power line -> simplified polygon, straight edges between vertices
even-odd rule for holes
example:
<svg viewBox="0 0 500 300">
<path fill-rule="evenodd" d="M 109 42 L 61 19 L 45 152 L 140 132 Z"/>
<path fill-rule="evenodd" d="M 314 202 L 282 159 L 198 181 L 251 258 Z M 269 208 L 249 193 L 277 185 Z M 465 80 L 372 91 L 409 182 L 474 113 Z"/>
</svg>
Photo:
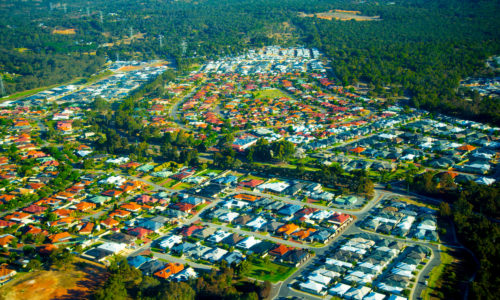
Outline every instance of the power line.
<svg viewBox="0 0 500 300">
<path fill-rule="evenodd" d="M 6 91 L 3 83 L 3 77 L 4 76 L 0 75 L 0 92 L 2 96 L 5 96 L 6 95 Z"/>
<path fill-rule="evenodd" d="M 182 49 L 182 55 L 184 56 L 186 54 L 187 48 L 187 44 L 185 40 L 184 40 L 181 45 Z"/>
</svg>

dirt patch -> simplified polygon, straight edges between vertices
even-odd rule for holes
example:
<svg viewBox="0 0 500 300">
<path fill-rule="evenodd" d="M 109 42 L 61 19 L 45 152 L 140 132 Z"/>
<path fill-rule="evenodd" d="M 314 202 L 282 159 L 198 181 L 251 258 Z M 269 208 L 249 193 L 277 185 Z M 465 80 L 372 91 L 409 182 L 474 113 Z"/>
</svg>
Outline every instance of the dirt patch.
<svg viewBox="0 0 500 300">
<path fill-rule="evenodd" d="M 119 68 L 118 71 L 127 72 L 135 70 L 138 70 L 142 67 L 136 66 L 126 66 Z"/>
<path fill-rule="evenodd" d="M 363 21 L 379 21 L 381 20 L 380 16 L 367 16 L 361 15 L 361 12 L 357 11 L 352 11 L 338 10 L 337 10 L 319 13 L 311 14 L 299 13 L 299 17 L 315 17 L 320 19 L 331 20 L 336 19 L 334 20 L 346 21 L 350 20 Z"/>
<path fill-rule="evenodd" d="M 76 29 L 55 29 L 52 32 L 52 34 L 69 35 L 72 35 L 76 34 Z"/>
<path fill-rule="evenodd" d="M 87 299 L 93 291 L 105 281 L 107 274 L 103 266 L 88 261 L 77 259 L 73 265 L 67 270 L 59 270 L 41 271 L 30 273 L 20 274 L 12 281 L 0 288 L 0 298 L 12 300 L 20 299 L 20 300 L 71 299 Z"/>
</svg>

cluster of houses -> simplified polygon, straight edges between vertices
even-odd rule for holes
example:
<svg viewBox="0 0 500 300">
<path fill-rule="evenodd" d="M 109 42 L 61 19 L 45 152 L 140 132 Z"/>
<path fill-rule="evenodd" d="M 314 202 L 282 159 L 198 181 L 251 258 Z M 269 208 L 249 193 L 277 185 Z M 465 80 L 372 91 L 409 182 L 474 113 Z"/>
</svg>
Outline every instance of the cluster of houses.
<svg viewBox="0 0 500 300">
<path fill-rule="evenodd" d="M 183 264 L 179 263 L 167 263 L 149 256 L 145 255 L 137 255 L 135 256 L 131 256 L 127 258 L 129 265 L 139 270 L 146 276 L 153 276 L 157 278 L 171 281 L 176 282 L 187 281 L 198 277 L 197 272 L 191 267 L 186 268 Z"/>
<path fill-rule="evenodd" d="M 264 239 L 256 238 L 253 236 L 231 232 L 230 230 L 217 229 L 209 225 L 193 224 L 176 229 L 174 233 L 156 241 L 154 245 L 170 255 L 209 265 L 216 265 L 224 262 L 228 265 L 233 266 L 238 264 L 247 259 L 248 255 L 255 255 L 262 258 L 268 256 L 274 261 L 293 266 L 297 266 L 309 258 L 312 253 L 299 247 L 291 247 Z"/>
<path fill-rule="evenodd" d="M 99 96 L 111 101 L 122 98 L 134 89 L 164 72 L 167 67 L 160 62 L 114 62 L 109 67 L 112 75 L 88 86 L 67 85 L 42 92 L 21 100 L 2 102 L 0 107 L 0 206 L 7 212 L 0 219 L 0 246 L 10 250 L 21 250 L 24 243 L 34 244 L 42 251 L 82 244 L 82 257 L 105 263 L 114 254 L 126 254 L 149 242 L 164 252 L 181 258 L 213 264 L 238 264 L 250 255 L 269 256 L 275 262 L 296 266 L 312 255 L 303 245 L 327 244 L 353 221 L 353 216 L 327 208 L 331 204 L 353 208 L 363 202 L 355 196 L 341 195 L 314 182 L 260 177 L 229 171 L 201 170 L 176 164 L 139 163 L 128 158 L 96 153 L 92 145 L 100 135 L 84 124 L 89 102 Z M 232 142 L 233 149 L 243 152 L 263 138 L 270 142 L 284 139 L 295 144 L 302 155 L 310 155 L 326 164 L 337 162 L 346 170 L 364 169 L 393 171 L 397 162 L 418 161 L 442 169 L 453 168 L 459 171 L 489 176 L 475 179 L 488 183 L 497 178 L 498 129 L 481 124 L 440 116 L 429 119 L 420 111 L 404 111 L 396 105 L 382 111 L 372 110 L 372 100 L 359 97 L 330 82 L 324 73 L 324 62 L 316 49 L 267 47 L 241 56 L 207 64 L 201 71 L 173 81 L 167 86 L 168 99 L 145 97 L 135 116 L 154 137 L 180 131 L 169 121 L 168 110 L 172 99 L 194 91 L 181 105 L 182 117 L 194 131 L 181 138 L 205 139 L 213 131 L 219 131 L 228 123 L 242 130 Z M 318 294 L 328 293 L 354 299 L 382 299 L 379 292 L 397 294 L 405 290 L 414 273 L 422 249 L 360 236 L 347 241 L 328 257 L 325 265 L 301 283 L 300 288 Z M 435 212 L 403 203 L 391 201 L 386 208 L 376 207 L 372 216 L 363 221 L 365 228 L 381 233 L 426 240 L 437 240 Z M 174 281 L 186 280 L 197 276 L 193 269 L 178 263 L 165 263 L 146 254 L 129 257 L 129 263 L 146 274 Z M 16 273 L 15 267 L 2 265 L 0 269 L 0 283 Z M 201 210 L 203 222 L 180 227 Z M 377 279 L 378 292 L 363 286 L 368 279 Z M 358 141 L 332 149 L 325 149 L 354 139 Z M 155 191 L 147 189 L 148 180 L 155 181 Z M 379 266 L 390 267 L 395 273 L 382 272 Z M 323 205 L 322 209 L 308 207 L 307 202 Z M 259 239 L 241 232 L 259 232 Z M 275 196 L 286 196 L 290 201 L 276 201 Z M 452 177 L 458 182 L 462 174 Z M 48 138 L 42 141 L 42 130 Z M 94 167 L 84 167 L 90 161 Z M 211 208 L 203 209 L 213 201 Z"/>
<path fill-rule="evenodd" d="M 210 210 L 204 212 L 203 217 L 208 221 L 216 221 L 237 228 L 247 230 L 254 232 L 262 232 L 272 236 L 287 240 L 292 240 L 303 243 L 309 243 L 316 242 L 324 244 L 328 243 L 331 239 L 338 235 L 340 231 L 353 221 L 353 217 L 347 214 L 336 212 L 332 210 L 311 208 L 301 205 L 291 204 L 280 201 L 274 201 L 268 198 L 253 195 L 244 193 L 236 193 L 228 196 L 216 206 Z"/>
<path fill-rule="evenodd" d="M 314 150 L 333 146 L 338 143 L 392 127 L 416 118 L 417 113 L 402 114 L 401 108 L 394 106 L 380 113 L 368 107 L 374 103 L 371 99 L 363 99 L 340 88 L 334 90 L 336 95 L 324 92 L 321 88 L 326 75 L 317 73 L 300 73 L 271 75 L 267 74 L 259 74 L 257 78 L 240 74 L 209 74 L 199 73 L 205 80 L 195 95 L 184 102 L 182 116 L 193 129 L 204 129 L 210 126 L 211 130 L 220 131 L 224 119 L 229 120 L 231 126 L 246 129 L 250 133 L 250 128 L 255 128 L 252 132 L 253 136 L 271 141 L 285 139 L 307 150 Z M 367 108 L 358 105 L 361 100 Z M 273 127 L 272 130 L 265 127 Z"/>
<path fill-rule="evenodd" d="M 307 271 L 303 272 L 299 280 L 294 283 L 294 287 L 306 292 L 323 296 L 328 294 L 345 299 L 407 299 L 403 297 L 422 268 L 430 254 L 430 249 L 420 246 L 409 246 L 397 241 L 393 241 L 367 234 L 359 234 L 351 236 L 347 236 L 343 240 L 336 242 L 334 251 L 330 251 L 323 257 L 318 258 L 319 262 Z"/>
<path fill-rule="evenodd" d="M 69 103 L 93 101 L 98 96 L 108 100 L 118 100 L 123 98 L 129 94 L 132 90 L 162 74 L 168 68 L 159 61 L 146 61 L 142 62 L 134 61 L 117 61 L 110 64 L 107 69 L 114 73 L 106 78 L 87 86 L 83 85 L 66 85 L 60 86 L 34 94 L 21 100 L 8 102 L 9 105 L 18 104 L 24 105 L 29 103 L 32 105 L 41 105 L 45 100 L 61 103 L 69 102 Z"/>
<path fill-rule="evenodd" d="M 210 61 L 202 67 L 201 71 L 207 73 L 217 73 L 221 74 L 234 73 L 240 73 L 244 75 L 250 75 L 268 73 L 276 74 L 280 73 L 301 72 L 326 72 L 322 61 L 320 52 L 316 49 L 309 49 L 296 47 L 292 48 L 282 48 L 278 46 L 268 46 L 261 49 L 248 51 L 246 54 L 234 57 L 227 57 L 217 61 Z"/>
<path fill-rule="evenodd" d="M 494 182 L 498 176 L 498 167 L 496 163 L 500 141 L 498 141 L 497 134 L 500 129 L 487 127 L 472 127 L 474 123 L 467 122 L 463 124 L 450 122 L 450 118 L 437 116 L 436 120 L 423 118 L 419 120 L 403 125 L 399 128 L 385 131 L 330 150 L 330 154 L 324 154 L 326 160 L 332 156 L 332 152 L 343 152 L 345 156 L 335 156 L 331 160 L 341 164 L 344 169 L 349 170 L 357 169 L 374 170 L 384 169 L 390 171 L 395 168 L 395 164 L 410 162 L 419 163 L 432 168 L 446 170 L 452 170 L 479 175 L 489 175 L 480 177 L 461 176 L 457 179 L 459 183 L 464 181 L 475 180 L 479 183 L 487 182 L 490 184 Z"/>
<path fill-rule="evenodd" d="M 360 226 L 366 229 L 380 233 L 402 237 L 407 237 L 422 240 L 438 241 L 439 239 L 437 228 L 437 211 L 423 206 L 418 206 L 400 201 L 388 200 L 372 209 L 371 214 L 364 220 Z"/>
<path fill-rule="evenodd" d="M 492 78 L 469 78 L 460 82 L 460 85 L 468 88 L 479 93 L 482 96 L 489 96 L 495 98 L 500 97 L 500 77 L 494 77 Z"/>
</svg>

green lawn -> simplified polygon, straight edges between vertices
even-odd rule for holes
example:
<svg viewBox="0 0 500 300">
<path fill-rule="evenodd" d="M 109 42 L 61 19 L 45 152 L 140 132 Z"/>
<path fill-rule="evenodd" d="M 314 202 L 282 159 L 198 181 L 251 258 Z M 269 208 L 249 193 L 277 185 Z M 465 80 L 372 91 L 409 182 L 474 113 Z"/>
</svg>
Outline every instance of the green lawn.
<svg viewBox="0 0 500 300">
<path fill-rule="evenodd" d="M 267 90 L 262 90 L 254 92 L 253 93 L 254 96 L 259 99 L 262 98 L 276 98 L 285 97 L 289 98 L 289 96 L 284 92 L 278 89 L 269 89 Z"/>
<path fill-rule="evenodd" d="M 202 204 L 201 204 L 195 207 L 194 210 L 197 212 L 201 211 L 202 209 L 206 207 L 209 203 L 204 203 Z"/>
<path fill-rule="evenodd" d="M 296 271 L 297 268 L 284 265 L 277 264 L 272 262 L 266 263 L 262 260 L 255 260 L 250 262 L 250 266 L 249 270 L 245 275 L 252 278 L 265 281 L 267 280 L 274 283 L 281 281 L 283 281 Z"/>
<path fill-rule="evenodd" d="M 432 270 L 427 281 L 428 282 L 427 287 L 422 293 L 422 299 L 430 299 L 432 295 L 430 295 L 433 290 L 437 288 L 436 284 L 439 279 L 442 275 L 446 267 L 447 266 L 453 262 L 454 258 L 448 253 L 448 249 L 446 247 L 442 246 L 441 245 L 442 251 L 440 254 L 441 264 L 436 267 Z"/>
<path fill-rule="evenodd" d="M 0 102 L 9 100 L 21 98 L 25 97 L 30 96 L 37 93 L 54 87 L 59 86 L 59 84 L 55 84 L 57 85 L 54 85 L 43 87 L 38 88 L 15 93 L 5 97 L 6 98 L 0 98 Z"/>
<path fill-rule="evenodd" d="M 253 179 L 266 181 L 267 179 L 265 178 L 254 176 L 250 174 L 242 178 L 240 178 L 239 182 L 247 180 L 253 180 Z"/>
<path fill-rule="evenodd" d="M 188 189 L 192 187 L 194 185 L 187 183 L 181 182 L 171 187 L 174 189 L 179 190 L 181 190 Z"/>
<path fill-rule="evenodd" d="M 175 180 L 171 180 L 169 181 L 162 186 L 166 188 L 171 188 L 178 183 L 179 183 L 179 182 Z"/>
<path fill-rule="evenodd" d="M 207 169 L 205 170 L 204 170 L 196 174 L 195 175 L 195 176 L 199 176 L 206 175 L 210 173 L 214 173 L 218 174 L 222 172 L 221 170 L 211 169 Z"/>
<path fill-rule="evenodd" d="M 57 87 L 62 85 L 75 83 L 83 79 L 81 78 L 76 78 L 68 82 L 56 84 L 51 85 L 23 91 L 14 93 L 3 98 L 0 98 L 0 102 L 1 102 L 9 100 L 17 99 L 33 95 L 39 92 Z"/>
</svg>

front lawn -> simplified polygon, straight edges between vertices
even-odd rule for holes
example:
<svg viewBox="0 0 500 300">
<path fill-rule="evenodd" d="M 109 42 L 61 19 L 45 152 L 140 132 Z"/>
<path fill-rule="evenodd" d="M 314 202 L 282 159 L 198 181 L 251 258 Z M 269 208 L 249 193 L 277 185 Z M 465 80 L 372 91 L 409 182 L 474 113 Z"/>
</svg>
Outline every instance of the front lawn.
<svg viewBox="0 0 500 300">
<path fill-rule="evenodd" d="M 178 181 L 171 179 L 169 181 L 164 184 L 163 183 L 163 187 L 167 188 L 171 188 L 178 183 L 179 183 Z"/>
<path fill-rule="evenodd" d="M 181 182 L 177 184 L 172 186 L 172 189 L 181 190 L 188 189 L 192 187 L 193 185 L 188 183 L 182 182 Z"/>
</svg>

